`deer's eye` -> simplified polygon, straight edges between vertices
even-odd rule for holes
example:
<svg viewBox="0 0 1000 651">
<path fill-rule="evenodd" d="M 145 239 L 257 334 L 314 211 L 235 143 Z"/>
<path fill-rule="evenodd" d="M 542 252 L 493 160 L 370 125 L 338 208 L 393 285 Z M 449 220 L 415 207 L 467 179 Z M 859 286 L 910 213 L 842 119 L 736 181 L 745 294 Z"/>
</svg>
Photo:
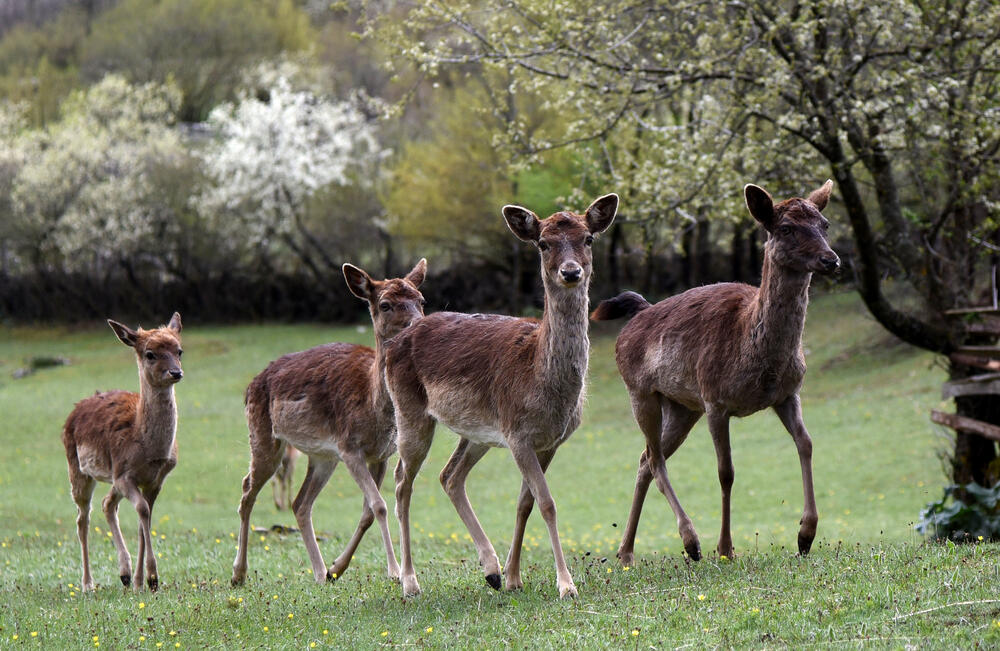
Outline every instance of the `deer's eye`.
<svg viewBox="0 0 1000 651">
<path fill-rule="evenodd" d="M 538 245 L 539 250 L 542 251 L 546 251 L 550 248 L 548 243 L 547 242 L 543 240 L 539 240 Z"/>
<path fill-rule="evenodd" d="M 780 235 L 785 236 L 789 235 L 792 231 L 791 227 L 787 225 L 784 225 L 779 227 L 778 231 Z"/>
<path fill-rule="evenodd" d="M 179 359 L 183 354 L 184 351 L 181 349 L 179 349 L 177 355 Z"/>
<path fill-rule="evenodd" d="M 585 239 L 585 245 L 590 246 L 593 244 L 594 238 L 592 235 L 587 235 Z"/>
<path fill-rule="evenodd" d="M 824 222 L 822 225 L 822 227 L 824 231 L 828 231 L 830 225 L 829 222 Z"/>
<path fill-rule="evenodd" d="M 156 359 L 156 354 L 151 351 L 147 351 L 145 354 L 145 358 L 151 361 Z"/>
<path fill-rule="evenodd" d="M 384 301 L 380 303 L 379 307 L 381 311 L 386 312 L 390 311 L 392 309 L 392 305 L 388 302 Z"/>
<path fill-rule="evenodd" d="M 419 302 L 419 303 L 422 307 L 426 305 L 426 300 L 422 298 L 421 298 Z"/>
</svg>

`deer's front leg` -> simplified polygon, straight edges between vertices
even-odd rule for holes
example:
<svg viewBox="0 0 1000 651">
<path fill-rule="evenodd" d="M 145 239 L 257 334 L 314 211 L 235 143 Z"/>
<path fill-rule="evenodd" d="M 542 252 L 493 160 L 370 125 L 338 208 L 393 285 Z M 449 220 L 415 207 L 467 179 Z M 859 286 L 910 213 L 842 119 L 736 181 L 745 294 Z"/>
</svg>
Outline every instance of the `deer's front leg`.
<svg viewBox="0 0 1000 651">
<path fill-rule="evenodd" d="M 521 589 L 523 585 L 520 573 L 520 555 L 522 551 L 526 522 L 533 508 L 534 498 L 526 481 L 522 480 L 516 513 L 515 525 L 511 545 L 504 568 L 506 589 L 511 590 Z M 538 453 L 538 459 L 543 473 L 546 471 L 555 453 L 555 448 Z"/>
<path fill-rule="evenodd" d="M 114 488 L 132 503 L 138 515 L 139 523 L 139 551 L 135 566 L 133 581 L 134 589 L 139 590 L 142 586 L 144 566 L 148 575 L 147 579 L 151 590 L 157 590 L 158 584 L 155 556 L 152 548 L 150 530 L 151 526 L 150 509 L 147 500 L 133 480 L 128 477 L 120 477 L 114 480 Z"/>
<path fill-rule="evenodd" d="M 799 554 L 805 555 L 809 552 L 817 531 L 818 515 L 814 493 L 812 471 L 812 442 L 809 434 L 805 427 L 802 417 L 800 399 L 798 394 L 794 394 L 782 403 L 775 405 L 774 409 L 782 423 L 793 439 L 799 455 L 802 475 L 804 499 L 804 507 L 798 537 Z"/>
<path fill-rule="evenodd" d="M 558 534 L 556 506 L 550 493 L 538 455 L 528 441 L 522 442 L 516 441 L 516 435 L 504 436 L 510 444 L 510 448 L 515 461 L 536 502 L 548 529 L 555 561 L 560 598 L 577 597 L 577 590 L 565 561 Z"/>
<path fill-rule="evenodd" d="M 120 580 L 125 587 L 130 586 L 132 579 L 132 573 L 131 558 L 121 532 L 118 517 L 118 507 L 122 496 L 113 487 L 101 504 L 118 554 Z"/>
</svg>

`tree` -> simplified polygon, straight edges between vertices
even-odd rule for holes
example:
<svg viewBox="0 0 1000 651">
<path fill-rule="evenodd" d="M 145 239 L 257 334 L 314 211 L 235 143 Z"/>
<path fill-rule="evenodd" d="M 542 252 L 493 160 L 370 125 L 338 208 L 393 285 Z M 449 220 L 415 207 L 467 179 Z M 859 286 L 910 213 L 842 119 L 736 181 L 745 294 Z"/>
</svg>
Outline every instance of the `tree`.
<svg viewBox="0 0 1000 651">
<path fill-rule="evenodd" d="M 20 162 L 11 181 L 11 227 L 19 254 L 35 269 L 87 270 L 98 273 L 111 266 L 131 261 L 142 252 L 157 253 L 155 238 L 172 223 L 171 216 L 159 213 L 148 199 L 151 188 L 148 175 L 158 166 L 168 164 L 183 155 L 179 136 L 171 126 L 181 97 L 175 88 L 152 83 L 134 86 L 118 76 L 109 75 L 90 89 L 73 93 L 64 104 L 62 119 L 45 130 L 20 131 L 11 150 L 20 153 Z"/>
<path fill-rule="evenodd" d="M 319 280 L 326 280 L 340 268 L 305 221 L 310 201 L 319 193 L 330 191 L 332 187 L 358 186 L 371 191 L 378 176 L 379 163 L 385 155 L 379 145 L 374 127 L 351 101 L 331 101 L 307 91 L 293 91 L 286 80 L 280 80 L 269 90 L 267 101 L 246 95 L 238 104 L 222 104 L 212 111 L 208 123 L 214 139 L 202 153 L 207 173 L 214 183 L 197 198 L 199 211 L 234 242 L 246 244 L 264 267 L 280 263 L 275 256 L 283 249 L 291 252 Z"/>
<path fill-rule="evenodd" d="M 235 99 L 243 69 L 251 63 L 283 52 L 306 49 L 313 39 L 308 17 L 290 0 L 160 0 L 152 4 L 146 0 L 123 0 L 113 8 L 103 13 L 94 21 L 92 31 L 84 46 L 82 68 L 85 75 L 97 79 L 112 70 L 125 75 L 133 82 L 172 80 L 180 89 L 184 98 L 178 115 L 182 121 L 204 121 L 212 107 L 222 101 Z"/>
<path fill-rule="evenodd" d="M 735 212 L 735 186 L 752 179 L 791 194 L 834 177 L 855 247 L 851 258 L 857 289 L 873 316 L 894 335 L 924 349 L 946 354 L 970 339 L 945 310 L 976 303 L 994 250 L 981 244 L 998 241 L 1000 4 L 988 0 L 955 3 L 891 0 L 874 4 L 862 0 L 766 3 L 762 0 L 735 3 L 616 1 L 607 3 L 510 1 L 497 8 L 476 3 L 424 2 L 394 23 L 373 12 L 366 31 L 427 74 L 457 66 L 498 68 L 517 74 L 518 91 L 546 98 L 552 108 L 565 116 L 565 132 L 556 136 L 526 133 L 515 120 L 503 129 L 513 155 L 526 156 L 557 147 L 612 144 L 628 156 L 610 156 L 607 174 L 630 191 L 626 210 L 642 210 L 660 222 L 677 220 L 683 209 L 698 219 Z M 954 454 L 954 479 L 993 484 L 995 444 L 960 432 Z M 679 176 L 693 192 L 657 198 L 655 188 L 673 184 Z M 959 411 L 998 420 L 976 399 L 959 403 Z M 887 277 L 909 288 L 908 296 L 891 295 L 886 288 Z M 659 182 L 657 171 L 668 168 L 671 184 Z M 671 137 L 696 148 L 671 149 Z M 951 376 L 962 377 L 968 370 L 955 364 Z"/>
</svg>

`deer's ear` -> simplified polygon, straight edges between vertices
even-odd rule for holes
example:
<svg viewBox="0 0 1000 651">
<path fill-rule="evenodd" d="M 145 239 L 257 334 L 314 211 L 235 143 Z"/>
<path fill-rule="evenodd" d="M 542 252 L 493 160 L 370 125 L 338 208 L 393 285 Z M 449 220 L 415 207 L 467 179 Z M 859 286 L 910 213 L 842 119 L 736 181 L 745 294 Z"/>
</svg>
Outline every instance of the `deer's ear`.
<svg viewBox="0 0 1000 651">
<path fill-rule="evenodd" d="M 175 312 L 172 316 L 167 326 L 167 328 L 175 332 L 176 333 L 180 333 L 182 329 L 181 316 L 179 312 Z"/>
<path fill-rule="evenodd" d="M 342 267 L 342 270 L 349 288 L 354 295 L 366 301 L 370 299 L 373 287 L 373 281 L 369 275 L 363 270 L 346 262 Z"/>
<path fill-rule="evenodd" d="M 130 347 L 135 347 L 138 340 L 138 333 L 125 325 L 110 319 L 107 322 L 121 342 Z"/>
<path fill-rule="evenodd" d="M 605 231 L 612 223 L 617 213 L 619 202 L 619 196 L 613 192 L 596 199 L 588 208 L 585 213 L 585 217 L 587 225 L 591 233 L 596 234 Z"/>
<path fill-rule="evenodd" d="M 425 258 L 422 258 L 410 272 L 404 277 L 418 289 L 425 279 L 427 267 L 427 262 Z"/>
<path fill-rule="evenodd" d="M 833 181 L 829 179 L 819 189 L 815 190 L 808 196 L 807 200 L 814 204 L 819 211 L 822 211 L 826 206 L 830 198 L 833 186 Z"/>
<path fill-rule="evenodd" d="M 536 215 L 531 211 L 525 208 L 514 205 L 505 205 L 502 210 L 503 216 L 508 226 L 515 236 L 524 241 L 531 242 L 538 242 L 540 235 L 540 223 Z"/>
<path fill-rule="evenodd" d="M 763 189 L 758 186 L 751 184 L 747 184 L 744 189 L 745 201 L 751 215 L 769 231 L 773 228 L 775 217 L 773 202 L 771 196 Z"/>
</svg>

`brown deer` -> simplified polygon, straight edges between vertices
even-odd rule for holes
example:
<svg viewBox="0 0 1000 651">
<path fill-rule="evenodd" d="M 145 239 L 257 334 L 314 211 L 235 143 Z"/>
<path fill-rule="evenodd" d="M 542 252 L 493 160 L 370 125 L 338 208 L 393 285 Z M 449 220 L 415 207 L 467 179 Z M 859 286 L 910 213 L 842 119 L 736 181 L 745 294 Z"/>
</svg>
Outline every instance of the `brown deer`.
<svg viewBox="0 0 1000 651">
<path fill-rule="evenodd" d="M 121 342 L 135 349 L 140 381 L 140 393 L 113 391 L 96 394 L 77 403 L 64 425 L 62 436 L 67 458 L 71 493 L 78 510 L 77 531 L 81 546 L 83 571 L 80 590 L 89 591 L 95 588 L 91 575 L 88 548 L 88 533 L 92 495 L 98 481 L 112 484 L 102 504 L 118 555 L 120 581 L 126 586 L 142 587 L 145 569 L 150 590 L 158 589 L 158 572 L 150 534 L 152 509 L 167 474 L 175 467 L 177 460 L 176 426 L 178 420 L 173 386 L 184 376 L 181 367 L 181 316 L 175 312 L 168 325 L 152 330 L 133 330 L 109 318 L 108 323 Z M 138 556 L 133 577 L 131 562 L 118 522 L 118 505 L 122 498 L 129 500 L 137 511 L 139 522 Z"/>
<path fill-rule="evenodd" d="M 279 511 L 289 508 L 291 499 L 292 489 L 292 482 L 294 475 L 295 461 L 301 454 L 294 446 L 286 445 L 282 458 L 272 480 L 273 497 L 275 506 Z"/>
<path fill-rule="evenodd" d="M 503 207 L 505 222 L 519 239 L 538 245 L 546 303 L 541 320 L 482 314 L 433 313 L 396 337 L 386 353 L 386 377 L 396 410 L 400 460 L 395 469 L 397 512 L 401 528 L 402 585 L 404 598 L 421 592 L 412 564 L 409 511 L 413 482 L 431 445 L 435 424 L 439 420 L 462 438 L 439 478 L 472 537 L 489 586 L 500 589 L 500 563 L 467 498 L 464 481 L 472 467 L 492 447 L 508 447 L 523 477 L 512 543 L 504 570 L 507 589 L 521 588 L 520 554 L 526 520 L 536 499 L 551 538 L 560 596 L 576 596 L 576 589 L 566 565 L 557 532 L 556 507 L 543 475 L 557 448 L 580 424 L 589 349 L 587 313 L 593 237 L 608 228 L 614 219 L 619 198 L 612 193 L 595 200 L 582 216 L 562 211 L 541 221 L 528 209 L 510 205 Z"/>
<path fill-rule="evenodd" d="M 833 181 L 828 181 L 806 199 L 792 198 L 774 205 L 769 194 L 756 185 L 745 185 L 744 194 L 750 213 L 768 231 L 760 289 L 740 283 L 722 283 L 692 289 L 653 305 L 631 291 L 601 303 L 592 316 L 595 320 L 634 317 L 620 332 L 616 347 L 616 362 L 629 392 L 633 413 L 647 441 L 640 459 L 633 501 L 618 556 L 626 567 L 634 562 L 634 541 L 643 502 L 652 478 L 668 501 L 676 517 L 683 543 L 692 560 L 700 559 L 700 544 L 691 520 L 683 510 L 669 482 L 665 464 L 705 412 L 715 448 L 722 495 L 722 522 L 717 554 L 731 558 L 733 551 L 730 527 L 730 497 L 734 476 L 730 447 L 729 418 L 746 416 L 771 406 L 797 446 L 803 480 L 804 508 L 797 542 L 800 554 L 807 554 L 815 536 L 818 518 L 814 495 L 811 464 L 812 443 L 802 419 L 799 393 L 806 368 L 801 343 L 812 273 L 830 274 L 837 271 L 841 263 L 826 241 L 827 220 L 821 213 L 830 196 Z"/>
<path fill-rule="evenodd" d="M 366 272 L 348 263 L 342 267 L 350 291 L 368 303 L 374 327 L 375 349 L 355 344 L 332 343 L 280 357 L 253 379 L 247 389 L 245 399 L 251 456 L 249 472 L 243 480 L 243 491 L 239 509 L 240 520 L 239 547 L 233 567 L 232 585 L 240 585 L 245 581 L 250 517 L 257 495 L 280 465 L 286 446 L 292 445 L 308 457 L 307 473 L 292 506 L 317 582 L 338 579 L 346 570 L 359 543 L 374 519 L 378 522 L 385 547 L 389 577 L 398 578 L 399 570 L 388 529 L 386 505 L 379 492 L 388 459 L 395 451 L 395 420 L 384 378 L 385 342 L 422 317 L 424 300 L 418 289 L 426 274 L 426 260 L 422 259 L 404 278 L 375 281 Z M 364 497 L 362 517 L 344 552 L 327 568 L 318 547 L 312 523 L 312 505 L 341 460 L 362 491 Z"/>
</svg>

